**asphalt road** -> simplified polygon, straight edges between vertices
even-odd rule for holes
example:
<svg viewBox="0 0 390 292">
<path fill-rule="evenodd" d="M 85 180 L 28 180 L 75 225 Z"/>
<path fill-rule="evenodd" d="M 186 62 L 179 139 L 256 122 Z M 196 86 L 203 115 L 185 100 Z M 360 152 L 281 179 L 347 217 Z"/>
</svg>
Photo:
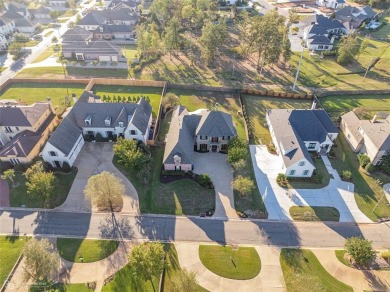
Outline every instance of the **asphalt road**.
<svg viewBox="0 0 390 292">
<path fill-rule="evenodd" d="M 262 220 L 255 221 L 241 220 L 232 220 L 228 221 L 208 218 L 163 216 L 133 216 L 117 214 L 85 213 L 58 212 L 48 211 L 37 212 L 25 210 L 0 210 L 0 234 L 48 236 L 64 236 L 86 238 L 121 238 L 129 240 L 149 240 L 199 242 L 217 242 L 227 244 L 272 245 L 283 247 L 289 246 L 294 247 L 299 246 L 311 248 L 326 248 L 343 247 L 346 237 L 359 236 L 372 240 L 375 248 L 390 248 L 390 224 L 363 224 L 307 222 L 270 221 Z"/>
</svg>

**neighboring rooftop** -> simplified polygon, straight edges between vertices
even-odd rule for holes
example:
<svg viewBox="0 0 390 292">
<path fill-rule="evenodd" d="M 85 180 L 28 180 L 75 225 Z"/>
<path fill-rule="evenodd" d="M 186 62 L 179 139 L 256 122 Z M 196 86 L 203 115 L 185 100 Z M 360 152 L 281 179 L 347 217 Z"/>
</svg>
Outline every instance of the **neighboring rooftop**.
<svg viewBox="0 0 390 292">
<path fill-rule="evenodd" d="M 37 102 L 30 106 L 0 106 L 0 126 L 8 126 L 29 127 L 34 126 L 41 116 L 50 108 L 50 104 L 46 102 Z"/>
</svg>

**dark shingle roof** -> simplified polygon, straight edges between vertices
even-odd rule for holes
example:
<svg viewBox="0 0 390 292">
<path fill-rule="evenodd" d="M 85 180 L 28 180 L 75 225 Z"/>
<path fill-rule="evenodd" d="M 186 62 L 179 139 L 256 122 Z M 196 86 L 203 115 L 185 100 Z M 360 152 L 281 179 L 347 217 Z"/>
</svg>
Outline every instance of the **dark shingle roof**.
<svg viewBox="0 0 390 292">
<path fill-rule="evenodd" d="M 92 33 L 79 26 L 77 26 L 72 29 L 67 30 L 62 36 L 63 43 L 68 42 L 73 42 L 84 41 L 92 38 Z"/>
<path fill-rule="evenodd" d="M 97 34 L 102 33 L 116 33 L 114 32 L 123 33 L 129 33 L 133 32 L 135 27 L 132 25 L 123 25 L 107 24 L 103 24 L 95 30 L 93 32 Z"/>
<path fill-rule="evenodd" d="M 35 9 L 28 9 L 31 14 L 49 14 L 50 12 L 50 10 L 48 8 L 41 6 Z"/>
<path fill-rule="evenodd" d="M 236 136 L 237 134 L 235 127 L 233 123 L 231 115 L 223 112 L 217 111 L 206 111 L 208 112 L 203 112 L 202 117 L 196 130 L 196 135 L 204 135 L 217 137 L 228 136 Z"/>
<path fill-rule="evenodd" d="M 95 10 L 90 12 L 81 19 L 78 23 L 78 25 L 99 25 L 110 22 L 111 21 L 123 21 L 138 20 L 139 16 L 135 13 L 133 13 L 130 9 L 126 8 L 120 8 L 122 9 L 114 10 Z"/>
<path fill-rule="evenodd" d="M 130 121 L 134 126 L 144 134 L 146 133 L 149 123 L 150 118 L 152 113 L 152 108 L 150 104 L 143 98 L 139 101 L 139 102 L 132 117 Z"/>
<path fill-rule="evenodd" d="M 120 54 L 122 48 L 118 46 L 105 40 L 97 40 L 95 41 L 90 41 L 87 43 L 84 41 L 64 42 L 62 46 L 62 51 L 64 52 L 71 53 L 75 52 L 76 53 L 91 53 L 99 55 L 116 55 Z"/>
<path fill-rule="evenodd" d="M 323 45 L 328 45 L 332 44 L 330 39 L 327 37 L 323 35 L 316 35 L 308 39 L 308 41 L 310 44 Z"/>
<path fill-rule="evenodd" d="M 14 156 L 19 157 L 27 157 L 28 155 L 38 142 L 42 136 L 39 134 L 28 130 L 24 130 L 26 131 L 21 132 L 14 136 L 12 140 L 5 145 L 0 151 L 0 157 Z"/>
<path fill-rule="evenodd" d="M 30 106 L 4 106 L 0 107 L 0 126 L 22 126 L 29 127 L 34 125 L 50 106 L 49 103 L 36 103 Z"/>
</svg>

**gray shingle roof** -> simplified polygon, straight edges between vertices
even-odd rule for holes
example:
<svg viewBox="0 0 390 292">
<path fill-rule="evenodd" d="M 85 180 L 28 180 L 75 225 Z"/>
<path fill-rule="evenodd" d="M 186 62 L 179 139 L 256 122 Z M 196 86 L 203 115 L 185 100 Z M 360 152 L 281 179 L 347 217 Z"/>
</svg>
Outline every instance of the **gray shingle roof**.
<svg viewBox="0 0 390 292">
<path fill-rule="evenodd" d="M 130 9 L 126 8 L 120 8 L 122 9 L 114 10 L 95 10 L 90 12 L 83 17 L 78 23 L 78 25 L 102 25 L 100 24 L 108 23 L 114 21 L 123 21 L 138 20 L 139 16 L 135 13 L 133 13 Z"/>
<path fill-rule="evenodd" d="M 323 35 L 316 35 L 308 39 L 308 42 L 313 45 L 315 44 L 318 45 L 330 45 L 332 44 L 330 39 L 327 37 Z"/>
<path fill-rule="evenodd" d="M 208 111 L 202 113 L 202 117 L 196 130 L 196 135 L 203 135 L 216 137 L 229 136 L 236 136 L 237 134 L 231 115 L 223 112 L 217 111 Z"/>
<path fill-rule="evenodd" d="M 137 129 L 141 131 L 144 135 L 146 133 L 151 115 L 152 113 L 152 108 L 150 104 L 149 104 L 143 97 L 139 102 L 132 117 L 130 121 L 130 123 L 137 127 Z"/>
<path fill-rule="evenodd" d="M 28 9 L 31 14 L 49 14 L 50 12 L 50 10 L 48 8 L 41 6 L 35 9 Z"/>
<path fill-rule="evenodd" d="M 67 30 L 62 36 L 63 43 L 68 42 L 73 42 L 84 41 L 92 38 L 92 33 L 79 26 L 77 26 L 72 29 Z"/>
<path fill-rule="evenodd" d="M 30 106 L 0 106 L 0 126 L 24 126 L 26 127 L 33 126 L 44 113 L 50 107 L 49 103 L 36 103 Z"/>
<path fill-rule="evenodd" d="M 0 157 L 14 156 L 19 157 L 27 157 L 28 155 L 38 142 L 42 136 L 32 131 L 26 130 L 21 132 L 14 136 L 12 140 L 5 145 L 0 151 Z"/>
<path fill-rule="evenodd" d="M 123 33 L 130 33 L 134 31 L 135 27 L 132 25 L 123 25 L 107 24 L 103 24 L 95 30 L 93 32 L 97 34 L 102 33 L 116 33 L 114 32 Z"/>
<path fill-rule="evenodd" d="M 104 55 L 120 55 L 122 48 L 117 45 L 109 42 L 105 40 L 92 40 L 87 42 L 85 41 L 63 42 L 62 49 L 63 53 L 78 53 Z"/>
</svg>

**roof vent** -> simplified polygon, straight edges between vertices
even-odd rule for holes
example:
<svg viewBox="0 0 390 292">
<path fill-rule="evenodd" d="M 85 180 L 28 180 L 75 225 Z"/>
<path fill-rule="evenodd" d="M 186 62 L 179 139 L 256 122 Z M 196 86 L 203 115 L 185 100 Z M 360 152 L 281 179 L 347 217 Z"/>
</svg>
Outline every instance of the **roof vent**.
<svg viewBox="0 0 390 292">
<path fill-rule="evenodd" d="M 90 114 L 88 117 L 87 115 L 87 118 L 85 120 L 85 125 L 87 126 L 91 126 L 91 122 L 92 118 Z"/>
<path fill-rule="evenodd" d="M 105 120 L 105 124 L 106 126 L 110 126 L 111 124 L 111 117 L 109 116 L 107 116 Z"/>
<path fill-rule="evenodd" d="M 99 29 L 102 34 L 103 31 L 103 27 L 101 26 L 100 25 Z"/>
</svg>

